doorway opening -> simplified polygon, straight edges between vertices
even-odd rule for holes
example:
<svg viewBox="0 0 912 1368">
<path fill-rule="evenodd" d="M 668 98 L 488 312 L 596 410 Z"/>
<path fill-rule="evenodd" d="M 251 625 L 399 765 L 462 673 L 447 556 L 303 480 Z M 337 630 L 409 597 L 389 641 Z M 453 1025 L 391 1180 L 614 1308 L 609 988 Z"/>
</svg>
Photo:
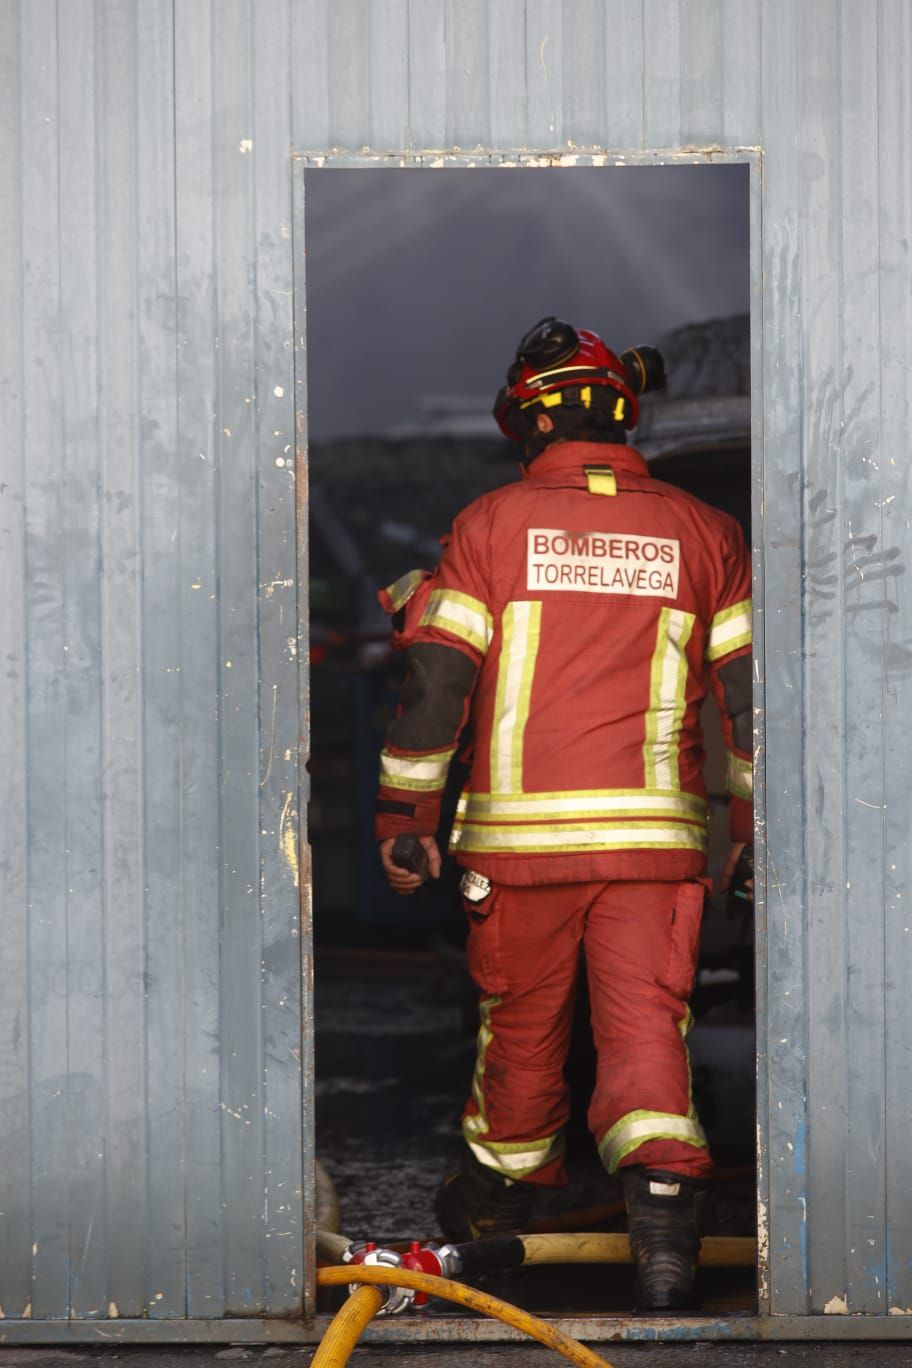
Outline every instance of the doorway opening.
<svg viewBox="0 0 912 1368">
<path fill-rule="evenodd" d="M 547 313 L 595 330 L 616 350 L 649 341 L 662 349 L 670 379 L 664 392 L 644 399 L 641 421 L 630 439 L 655 475 L 734 515 L 750 543 L 751 476 L 750 165 L 726 161 L 697 164 L 498 168 L 305 167 L 308 464 L 310 485 L 311 789 L 308 830 L 312 850 L 315 959 L 316 1151 L 338 1190 L 342 1231 L 354 1238 L 436 1238 L 434 1191 L 461 1149 L 459 1118 L 475 1061 L 476 999 L 464 957 L 465 924 L 455 863 L 447 861 L 441 881 L 411 898 L 396 897 L 383 882 L 372 828 L 378 757 L 405 672 L 375 592 L 412 568 L 433 569 L 454 514 L 479 495 L 517 478 L 516 451 L 498 432 L 490 408 L 521 334 Z M 718 894 L 706 906 L 689 1041 L 695 1100 L 719 1170 L 707 1228 L 714 1234 L 751 1236 L 756 1228 L 754 921 Z M 625 1229 L 619 1182 L 605 1178 L 585 1123 L 594 1065 L 585 997 L 580 994 L 568 1069 L 572 1106 L 567 1149 L 570 1186 L 545 1196 L 535 1215 L 553 1228 L 575 1212 L 575 1229 Z M 529 1269 L 516 1299 L 536 1312 L 625 1315 L 631 1304 L 630 1272 L 595 1268 L 557 1277 L 554 1269 Z M 719 874 L 728 851 L 726 765 L 718 714 L 710 701 L 705 707 L 711 874 Z M 700 1273 L 705 1314 L 751 1313 L 758 1303 L 752 1270 Z M 451 822 L 461 779 L 454 766 L 443 808 Z"/>
</svg>

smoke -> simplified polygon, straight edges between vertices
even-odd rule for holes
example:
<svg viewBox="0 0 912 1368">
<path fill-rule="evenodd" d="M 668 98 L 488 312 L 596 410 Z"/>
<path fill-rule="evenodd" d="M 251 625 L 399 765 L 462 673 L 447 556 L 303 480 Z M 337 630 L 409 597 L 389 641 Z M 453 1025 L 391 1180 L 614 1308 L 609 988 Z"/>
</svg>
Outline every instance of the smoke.
<svg viewBox="0 0 912 1368">
<path fill-rule="evenodd" d="M 513 355 L 518 338 L 541 316 L 552 313 L 598 331 L 617 351 L 687 323 L 746 312 L 749 307 L 749 231 L 748 168 L 742 164 L 503 170 L 314 170 L 306 178 L 306 278 L 310 431 L 314 438 L 382 431 L 417 419 L 422 395 L 493 396 Z"/>
</svg>

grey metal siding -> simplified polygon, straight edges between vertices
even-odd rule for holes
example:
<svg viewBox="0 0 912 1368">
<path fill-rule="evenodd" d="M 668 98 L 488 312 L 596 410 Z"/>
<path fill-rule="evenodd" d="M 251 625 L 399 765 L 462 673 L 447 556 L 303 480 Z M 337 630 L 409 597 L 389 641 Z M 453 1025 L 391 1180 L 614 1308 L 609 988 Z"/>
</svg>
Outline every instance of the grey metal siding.
<svg viewBox="0 0 912 1368">
<path fill-rule="evenodd" d="M 410 61 L 407 111 L 400 84 L 393 98 L 411 137 L 403 144 L 380 131 L 389 96 L 372 97 L 353 132 L 303 79 L 296 81 L 295 146 L 341 157 L 447 150 L 482 160 L 515 151 L 562 154 L 747 146 L 762 148 L 762 257 L 757 279 L 756 430 L 758 594 L 758 635 L 765 643 L 765 720 L 758 771 L 767 775 L 768 906 L 758 909 L 768 958 L 762 1027 L 763 1236 L 769 1240 L 763 1303 L 776 1313 L 899 1312 L 912 1307 L 912 1254 L 902 1198 L 909 1186 L 907 1089 L 902 1082 L 912 1048 L 912 1021 L 903 984 L 910 951 L 902 904 L 908 893 L 904 684 L 908 673 L 904 586 L 909 547 L 904 441 L 909 415 L 910 201 L 908 184 L 910 13 L 900 0 L 643 0 L 638 4 L 530 0 L 525 4 L 451 6 L 442 2 L 395 7 L 408 21 Z M 391 61 L 381 34 L 365 22 L 365 6 L 333 4 L 327 61 L 344 46 L 362 92 Z"/>
<path fill-rule="evenodd" d="M 289 150 L 289 11 L 220 4 L 216 12 L 196 3 L 45 3 L 4 6 L 2 66 L 13 222 L 4 215 L 6 260 L 22 271 L 3 301 L 19 326 L 6 341 L 2 510 L 3 654 L 9 665 L 0 744 L 5 803 L 0 874 L 9 951 L 2 964 L 0 1300 L 5 1318 L 168 1318 L 288 1314 L 302 1309 L 301 934 L 297 881 L 298 697 L 294 391 Z"/>
<path fill-rule="evenodd" d="M 3 285 L 0 514 L 0 641 L 6 685 L 0 719 L 0 885 L 6 933 L 0 976 L 0 1300 L 6 1318 L 240 1315 L 293 1310 L 303 1288 L 301 1178 L 311 1151 L 301 1135 L 299 936 L 296 861 L 298 709 L 294 457 L 294 345 L 292 294 L 291 148 L 324 156 L 544 153 L 762 146 L 755 391 L 759 635 L 764 643 L 767 902 L 758 909 L 767 955 L 760 1100 L 768 1306 L 775 1314 L 912 1310 L 912 1246 L 908 1223 L 912 950 L 908 734 L 912 639 L 908 594 L 912 190 L 909 183 L 912 19 L 906 0 L 75 0 L 5 0 L 0 21 L 0 167 L 7 190 L 0 258 L 15 268 Z"/>
</svg>

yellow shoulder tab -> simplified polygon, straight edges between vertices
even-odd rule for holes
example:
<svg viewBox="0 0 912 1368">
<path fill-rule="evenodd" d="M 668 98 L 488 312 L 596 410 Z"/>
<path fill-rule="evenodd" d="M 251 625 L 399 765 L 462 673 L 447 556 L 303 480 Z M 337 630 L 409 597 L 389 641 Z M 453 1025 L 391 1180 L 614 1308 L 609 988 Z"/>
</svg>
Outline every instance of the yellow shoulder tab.
<svg viewBox="0 0 912 1368">
<path fill-rule="evenodd" d="M 617 495 L 617 487 L 614 473 L 610 466 L 588 466 L 584 468 L 587 479 L 589 493 L 600 495 L 611 496 Z"/>
</svg>

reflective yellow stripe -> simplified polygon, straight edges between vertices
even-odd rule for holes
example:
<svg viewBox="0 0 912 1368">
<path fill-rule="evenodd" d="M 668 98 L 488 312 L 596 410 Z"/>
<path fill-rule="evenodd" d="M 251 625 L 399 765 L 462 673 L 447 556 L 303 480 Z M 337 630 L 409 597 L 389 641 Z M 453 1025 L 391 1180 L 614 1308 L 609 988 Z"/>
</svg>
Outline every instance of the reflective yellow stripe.
<svg viewBox="0 0 912 1368">
<path fill-rule="evenodd" d="M 678 609 L 662 608 L 659 615 L 656 645 L 652 660 L 650 682 L 650 704 L 645 720 L 644 767 L 645 787 L 674 790 L 679 788 L 678 748 L 680 732 L 686 705 L 686 687 L 688 675 L 686 648 L 694 626 L 695 616 Z"/>
<path fill-rule="evenodd" d="M 494 1035 L 491 1023 L 491 1010 L 501 1004 L 501 997 L 495 995 L 481 1000 L 479 1004 L 480 1024 L 477 1039 L 476 1061 L 472 1086 L 472 1094 L 478 1109 L 477 1114 L 463 1117 L 462 1128 L 464 1139 L 480 1163 L 505 1176 L 513 1178 L 521 1177 L 543 1167 L 564 1150 L 563 1137 L 561 1133 L 537 1139 L 517 1142 L 491 1142 L 483 1139 L 489 1129 L 484 1097 L 484 1078 L 487 1052 Z"/>
<path fill-rule="evenodd" d="M 496 826 L 463 824 L 457 817 L 451 837 L 451 847 L 466 851 L 489 851 L 556 852 L 595 848 L 606 849 L 688 849 L 704 852 L 708 846 L 705 827 L 682 823 L 604 822 L 522 825 L 500 824 Z"/>
<path fill-rule="evenodd" d="M 493 1037 L 493 1031 L 490 1021 L 491 1010 L 502 1002 L 501 996 L 494 995 L 483 999 L 479 1003 L 480 1026 L 477 1036 L 476 1060 L 472 1084 L 472 1094 L 478 1108 L 478 1115 L 463 1118 L 463 1131 L 468 1141 L 470 1133 L 473 1138 L 486 1132 L 489 1128 L 486 1116 L 483 1088 L 486 1054 Z"/>
<path fill-rule="evenodd" d="M 752 797 L 752 765 L 750 761 L 742 759 L 733 752 L 728 751 L 727 789 L 732 795 L 750 801 Z"/>
<path fill-rule="evenodd" d="M 493 621 L 490 613 L 483 602 L 459 591 L 447 589 L 433 590 L 418 625 L 445 630 L 465 640 L 483 654 L 488 650 L 493 630 Z"/>
<path fill-rule="evenodd" d="M 382 786 L 414 790 L 436 790 L 444 788 L 450 762 L 456 747 L 446 751 L 424 755 L 414 758 L 395 756 L 385 749 L 381 751 L 380 782 Z"/>
<path fill-rule="evenodd" d="M 570 820 L 593 816 L 638 817 L 646 819 L 679 818 L 692 821 L 705 821 L 707 804 L 700 796 L 678 792 L 667 793 L 657 790 L 591 790 L 510 794 L 463 793 L 458 803 L 457 814 L 463 820 L 482 821 L 505 817 L 511 817 L 531 822 L 558 817 Z"/>
<path fill-rule="evenodd" d="M 712 662 L 746 645 L 752 644 L 752 599 L 746 599 L 717 613 L 712 620 L 706 652 L 706 659 Z"/>
<path fill-rule="evenodd" d="M 517 793 L 522 791 L 522 767 L 524 732 L 528 718 L 532 684 L 539 643 L 542 607 L 540 602 L 518 601 L 507 604 L 503 616 L 502 636 L 490 749 L 491 783 L 493 792 Z"/>
<path fill-rule="evenodd" d="M 658 1139 L 668 1139 L 680 1141 L 698 1148 L 707 1148 L 707 1141 L 705 1133 L 697 1118 L 651 1111 L 642 1110 L 632 1112 L 623 1117 L 608 1131 L 599 1144 L 598 1149 L 603 1164 L 609 1173 L 615 1173 L 621 1160 L 634 1150 L 648 1141 Z"/>
<path fill-rule="evenodd" d="M 389 586 L 384 591 L 389 598 L 393 612 L 398 612 L 408 602 L 425 578 L 425 572 L 417 569 L 406 573 Z"/>
</svg>

